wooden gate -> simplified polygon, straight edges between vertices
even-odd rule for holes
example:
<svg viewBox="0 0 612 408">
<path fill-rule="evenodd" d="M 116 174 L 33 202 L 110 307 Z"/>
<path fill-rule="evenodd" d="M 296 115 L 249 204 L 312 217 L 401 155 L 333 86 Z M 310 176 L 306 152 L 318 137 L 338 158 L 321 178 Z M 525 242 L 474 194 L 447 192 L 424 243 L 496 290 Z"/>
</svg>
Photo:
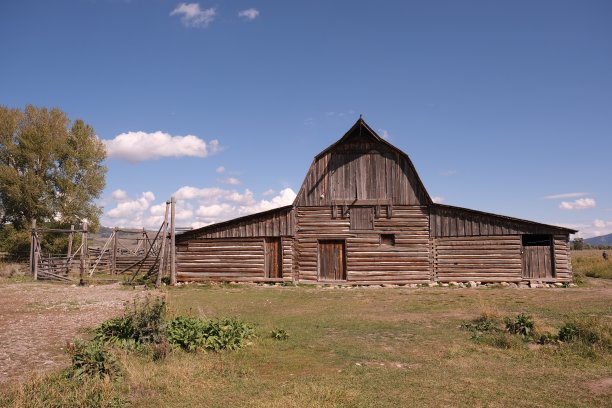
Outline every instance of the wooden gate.
<svg viewBox="0 0 612 408">
<path fill-rule="evenodd" d="M 281 238 L 265 238 L 265 277 L 268 278 L 274 278 L 272 279 L 282 278 L 282 253 Z"/>
<path fill-rule="evenodd" d="M 346 280 L 345 244 L 343 240 L 327 240 L 323 241 L 319 241 L 319 280 L 326 281 L 339 281 Z"/>
<path fill-rule="evenodd" d="M 523 278 L 531 280 L 542 280 L 551 279 L 554 277 L 553 258 L 550 236 L 530 235 L 523 235 Z"/>
</svg>

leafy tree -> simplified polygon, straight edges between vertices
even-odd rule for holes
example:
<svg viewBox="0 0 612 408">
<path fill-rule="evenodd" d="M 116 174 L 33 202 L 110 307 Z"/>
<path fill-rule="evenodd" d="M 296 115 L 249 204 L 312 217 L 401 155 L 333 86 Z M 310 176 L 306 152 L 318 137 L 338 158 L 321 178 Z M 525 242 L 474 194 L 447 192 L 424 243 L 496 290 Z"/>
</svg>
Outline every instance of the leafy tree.
<svg viewBox="0 0 612 408">
<path fill-rule="evenodd" d="M 106 167 L 101 164 L 106 156 L 104 145 L 96 136 L 92 127 L 79 119 L 71 122 L 64 112 L 57 108 L 49 109 L 29 105 L 23 110 L 0 106 L 0 228 L 8 223 L 17 231 L 28 227 L 32 219 L 37 219 L 38 223 L 66 226 L 87 220 L 94 230 L 98 227 L 101 210 L 94 202 L 104 188 Z"/>
<path fill-rule="evenodd" d="M 574 239 L 573 244 L 573 249 L 576 250 L 583 250 L 585 246 L 584 239 L 578 237 Z"/>
</svg>

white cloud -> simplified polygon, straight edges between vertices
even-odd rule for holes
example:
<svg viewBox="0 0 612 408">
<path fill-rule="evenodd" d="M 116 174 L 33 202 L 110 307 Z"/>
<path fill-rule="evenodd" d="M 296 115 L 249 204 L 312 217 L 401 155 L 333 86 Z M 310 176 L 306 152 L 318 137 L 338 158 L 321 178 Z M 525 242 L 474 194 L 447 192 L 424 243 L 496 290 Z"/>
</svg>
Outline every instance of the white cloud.
<svg viewBox="0 0 612 408">
<path fill-rule="evenodd" d="M 265 197 L 270 196 L 275 194 L 275 190 L 271 189 L 269 189 L 265 191 L 261 195 Z"/>
<path fill-rule="evenodd" d="M 571 228 L 577 229 L 580 231 L 575 235 L 578 237 L 585 238 L 589 238 L 603 235 L 612 234 L 612 221 L 607 221 L 599 219 L 595 219 L 591 224 L 577 224 L 570 227 Z"/>
<path fill-rule="evenodd" d="M 230 185 L 237 185 L 241 184 L 241 181 L 238 179 L 233 177 L 229 177 L 229 178 L 222 180 L 221 181 L 222 183 Z"/>
<path fill-rule="evenodd" d="M 180 3 L 170 14 L 170 16 L 178 15 L 181 16 L 181 22 L 187 27 L 206 27 L 213 22 L 216 15 L 216 8 L 201 9 L 199 3 Z"/>
<path fill-rule="evenodd" d="M 456 175 L 457 173 L 457 171 L 455 170 L 449 169 L 451 170 L 447 170 L 440 172 L 440 175 L 443 176 L 447 177 Z"/>
<path fill-rule="evenodd" d="M 445 202 L 445 198 L 444 197 L 436 196 L 431 198 L 434 203 L 443 203 Z"/>
<path fill-rule="evenodd" d="M 582 198 L 576 200 L 572 202 L 568 202 L 564 201 L 559 204 L 559 208 L 565 210 L 579 210 L 596 207 L 596 201 L 591 198 Z"/>
<path fill-rule="evenodd" d="M 134 200 L 125 200 L 118 203 L 116 207 L 110 210 L 105 215 L 116 220 L 127 218 L 129 218 L 138 214 L 149 208 L 150 204 L 156 198 L 152 192 L 143 192 L 139 198 Z"/>
<path fill-rule="evenodd" d="M 111 193 L 112 198 L 117 201 L 122 201 L 126 200 L 128 196 L 126 191 L 125 191 L 121 189 L 117 189 Z"/>
<path fill-rule="evenodd" d="M 179 189 L 175 194 L 180 204 L 180 200 L 195 200 L 199 204 L 195 213 L 195 219 L 191 221 L 191 226 L 195 228 L 235 218 L 292 204 L 296 196 L 295 192 L 290 188 L 286 188 L 270 199 L 266 199 L 256 200 L 252 192 L 247 189 L 242 193 L 232 190 L 228 190 L 217 188 L 204 188 L 200 189 L 193 187 L 186 186 Z"/>
<path fill-rule="evenodd" d="M 259 16 L 260 12 L 256 9 L 255 8 L 251 8 L 249 9 L 243 10 L 238 13 L 238 16 L 248 21 L 251 21 L 255 19 Z"/>
<path fill-rule="evenodd" d="M 390 136 L 388 131 L 384 129 L 378 129 L 379 135 L 384 139 L 388 139 L 389 137 Z"/>
<path fill-rule="evenodd" d="M 194 135 L 180 136 L 173 136 L 167 133 L 159 131 L 151 133 L 139 131 L 119 134 L 114 139 L 108 140 L 103 140 L 109 158 L 113 158 L 127 160 L 134 163 L 146 160 L 157 159 L 164 157 L 206 157 L 219 151 L 220 148 L 218 140 L 213 140 L 208 143 Z"/>
<path fill-rule="evenodd" d="M 219 166 L 216 170 L 216 172 L 220 174 L 225 172 L 225 167 L 223 166 Z"/>
<path fill-rule="evenodd" d="M 602 228 L 606 227 L 606 222 L 603 220 L 597 219 L 593 221 L 593 225 L 598 228 Z"/>
<path fill-rule="evenodd" d="M 297 195 L 291 188 L 285 188 L 277 194 L 267 198 L 257 199 L 252 191 L 248 189 L 241 191 L 214 187 L 210 188 L 200 188 L 189 186 L 185 186 L 178 189 L 174 194 L 177 201 L 175 214 L 178 226 L 190 226 L 195 228 L 291 204 Z M 113 198 L 117 205 L 106 212 L 102 218 L 102 225 L 113 227 L 120 227 L 158 229 L 162 222 L 166 207 L 165 200 L 156 204 L 153 192 L 142 192 L 140 197 L 131 199 L 125 194 L 115 194 L 119 199 Z"/>
<path fill-rule="evenodd" d="M 571 193 L 566 193 L 560 194 L 548 195 L 543 198 L 548 199 L 554 199 L 573 198 L 585 196 L 590 194 L 591 193 L 583 192 L 573 192 Z"/>
</svg>

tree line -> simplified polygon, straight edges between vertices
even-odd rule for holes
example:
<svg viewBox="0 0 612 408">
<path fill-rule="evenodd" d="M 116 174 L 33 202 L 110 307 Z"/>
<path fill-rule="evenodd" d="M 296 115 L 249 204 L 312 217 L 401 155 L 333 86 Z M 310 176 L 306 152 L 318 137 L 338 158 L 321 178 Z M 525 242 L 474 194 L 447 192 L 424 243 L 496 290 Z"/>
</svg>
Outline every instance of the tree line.
<svg viewBox="0 0 612 408">
<path fill-rule="evenodd" d="M 106 157 L 105 145 L 98 139 L 92 126 L 80 119 L 70 120 L 64 112 L 57 108 L 37 107 L 28 104 L 24 109 L 19 109 L 0 106 L 0 251 L 15 253 L 29 250 L 30 227 L 32 220 L 36 219 L 39 226 L 58 228 L 68 228 L 86 221 L 94 232 L 98 227 L 102 208 L 94 202 L 100 195 L 105 185 L 106 168 L 102 163 Z M 43 243 L 49 251 L 63 252 L 65 245 L 65 237 L 49 235 Z"/>
</svg>

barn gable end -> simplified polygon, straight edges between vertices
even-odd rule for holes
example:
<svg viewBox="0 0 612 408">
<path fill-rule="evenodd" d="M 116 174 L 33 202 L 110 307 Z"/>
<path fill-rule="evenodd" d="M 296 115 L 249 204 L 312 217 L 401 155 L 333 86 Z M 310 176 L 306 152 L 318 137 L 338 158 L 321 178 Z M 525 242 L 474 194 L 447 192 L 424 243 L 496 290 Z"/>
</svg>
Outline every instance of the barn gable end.
<svg viewBox="0 0 612 408">
<path fill-rule="evenodd" d="M 431 200 L 412 163 L 407 155 L 377 135 L 363 120 L 359 119 L 351 129 L 338 141 L 316 156 L 309 169 L 295 201 L 296 206 L 322 206 L 360 202 L 376 202 L 397 205 L 428 205 Z"/>
</svg>

